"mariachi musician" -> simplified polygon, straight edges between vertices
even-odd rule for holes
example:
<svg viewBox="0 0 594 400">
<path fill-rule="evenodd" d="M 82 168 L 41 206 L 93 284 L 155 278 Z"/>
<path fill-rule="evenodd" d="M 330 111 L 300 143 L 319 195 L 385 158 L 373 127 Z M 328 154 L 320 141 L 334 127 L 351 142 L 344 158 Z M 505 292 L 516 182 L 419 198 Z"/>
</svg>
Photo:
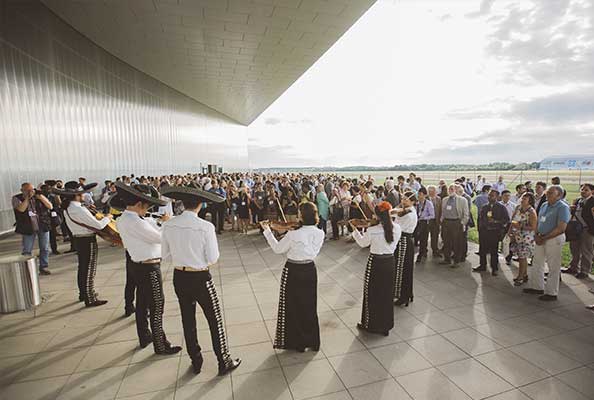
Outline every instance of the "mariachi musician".
<svg viewBox="0 0 594 400">
<path fill-rule="evenodd" d="M 225 199 L 217 194 L 200 189 L 195 184 L 189 184 L 193 186 L 171 186 L 162 188 L 162 194 L 166 197 L 182 201 L 184 210 L 182 214 L 171 219 L 163 225 L 162 238 L 162 255 L 164 261 L 170 260 L 174 267 L 173 285 L 179 302 L 187 351 L 192 363 L 194 373 L 199 375 L 203 362 L 203 358 L 197 336 L 196 319 L 196 302 L 200 305 L 208 322 L 214 351 L 217 358 L 219 375 L 223 375 L 237 368 L 241 364 L 241 359 L 233 359 L 229 353 L 222 312 L 210 270 L 220 257 L 214 225 L 199 217 L 198 213 L 204 202 L 222 203 Z"/>
<path fill-rule="evenodd" d="M 53 192 L 63 197 L 61 206 L 64 211 L 64 217 L 67 225 L 73 235 L 73 238 L 78 257 L 78 277 L 79 301 L 84 301 L 86 307 L 94 307 L 106 304 L 107 300 L 99 300 L 94 289 L 94 281 L 96 272 L 98 253 L 97 241 L 95 232 L 103 229 L 111 222 L 111 215 L 98 220 L 86 207 L 82 206 L 83 194 L 88 193 L 98 184 L 94 183 L 83 185 L 75 181 L 69 181 L 64 185 L 64 189 L 53 188 Z"/>
<path fill-rule="evenodd" d="M 136 322 L 138 337 L 142 349 L 152 342 L 156 354 L 174 354 L 180 351 L 182 347 L 170 345 L 164 332 L 162 317 L 165 303 L 160 265 L 161 261 L 161 229 L 153 219 L 145 216 L 151 207 L 158 206 L 163 206 L 167 203 L 159 198 L 159 193 L 151 186 L 140 184 L 133 184 L 129 186 L 120 182 L 116 182 L 117 195 L 126 206 L 125 210 L 117 220 L 117 227 L 128 254 L 126 261 L 137 287 Z M 150 331 L 147 319 L 147 311 L 150 315 Z M 169 219 L 169 215 L 162 216 L 163 222 Z"/>
</svg>

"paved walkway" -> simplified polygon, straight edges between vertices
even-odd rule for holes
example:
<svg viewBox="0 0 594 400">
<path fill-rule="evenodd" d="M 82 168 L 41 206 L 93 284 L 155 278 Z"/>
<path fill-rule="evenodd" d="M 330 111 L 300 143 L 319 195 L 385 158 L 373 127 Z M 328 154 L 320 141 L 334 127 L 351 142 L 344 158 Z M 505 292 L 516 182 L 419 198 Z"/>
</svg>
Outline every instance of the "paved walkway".
<svg viewBox="0 0 594 400">
<path fill-rule="evenodd" d="M 217 400 L 316 399 L 332 400 L 361 399 L 490 399 L 503 400 L 548 399 L 594 399 L 594 314 L 583 307 L 594 300 L 587 287 L 593 283 L 566 277 L 557 303 L 543 303 L 510 284 L 512 273 L 507 266 L 499 277 L 470 273 L 470 263 L 454 271 L 431 261 L 415 266 L 415 300 L 410 307 L 395 309 L 396 327 L 388 337 L 362 334 L 355 327 L 360 315 L 363 273 L 367 251 L 345 242 L 327 242 L 316 262 L 319 273 L 319 314 L 322 333 L 322 350 L 317 353 L 276 352 L 272 348 L 279 281 L 283 259 L 273 254 L 261 237 L 224 234 L 219 241 L 222 255 L 218 267 L 212 271 L 222 301 L 232 354 L 243 358 L 243 365 L 230 376 L 216 378 L 216 367 L 204 318 L 199 316 L 200 340 L 206 351 L 202 374 L 192 375 L 186 351 L 174 356 L 155 356 L 151 347 L 139 351 L 133 318 L 123 319 L 124 251 L 100 243 L 97 285 L 102 298 L 110 300 L 107 306 L 88 310 L 76 302 L 75 256 L 65 255 L 51 257 L 52 276 L 40 278 L 46 301 L 35 311 L 0 316 L 0 400 L 102 399 L 167 400 L 198 399 Z M 162 267 L 166 295 L 165 330 L 173 344 L 183 344 L 182 327 L 172 283 L 172 268 Z M 18 250 L 18 237 L 0 241 L 1 254 Z"/>
</svg>

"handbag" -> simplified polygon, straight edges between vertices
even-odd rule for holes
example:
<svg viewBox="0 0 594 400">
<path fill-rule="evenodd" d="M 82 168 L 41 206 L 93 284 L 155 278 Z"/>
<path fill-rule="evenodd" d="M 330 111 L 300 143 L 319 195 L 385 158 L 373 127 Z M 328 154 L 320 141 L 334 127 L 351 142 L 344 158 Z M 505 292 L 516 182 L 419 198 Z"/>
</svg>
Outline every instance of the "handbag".
<svg viewBox="0 0 594 400">
<path fill-rule="evenodd" d="M 580 239 L 583 231 L 583 226 L 580 221 L 573 219 L 575 220 L 570 220 L 568 223 L 565 231 L 566 241 L 570 242 L 572 241 L 576 241 Z"/>
</svg>

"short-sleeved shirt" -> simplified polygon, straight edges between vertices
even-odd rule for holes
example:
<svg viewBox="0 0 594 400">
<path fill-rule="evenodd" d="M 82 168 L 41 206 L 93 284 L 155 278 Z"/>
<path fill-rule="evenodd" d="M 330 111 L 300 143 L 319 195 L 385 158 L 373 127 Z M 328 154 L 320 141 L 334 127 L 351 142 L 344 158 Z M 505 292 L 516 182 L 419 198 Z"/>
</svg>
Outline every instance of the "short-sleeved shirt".
<svg viewBox="0 0 594 400">
<path fill-rule="evenodd" d="M 38 208 L 36 202 L 36 200 L 33 196 L 29 201 L 27 210 L 24 212 L 27 212 L 30 219 L 32 228 L 34 232 L 39 232 L 39 221 Z M 22 195 L 16 195 L 12 197 L 12 206 L 14 210 L 21 204 L 22 200 Z"/>
<path fill-rule="evenodd" d="M 547 202 L 543 204 L 538 213 L 538 225 L 537 230 L 539 234 L 546 235 L 556 228 L 559 222 L 569 222 L 571 215 L 569 206 L 563 200 L 559 200 L 551 205 Z"/>
</svg>

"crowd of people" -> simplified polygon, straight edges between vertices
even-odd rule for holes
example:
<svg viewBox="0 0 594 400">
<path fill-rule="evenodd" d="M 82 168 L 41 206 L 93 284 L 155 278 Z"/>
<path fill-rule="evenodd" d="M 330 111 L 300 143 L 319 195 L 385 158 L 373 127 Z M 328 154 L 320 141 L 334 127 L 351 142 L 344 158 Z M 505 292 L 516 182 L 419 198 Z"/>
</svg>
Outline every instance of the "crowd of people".
<svg viewBox="0 0 594 400">
<path fill-rule="evenodd" d="M 414 263 L 424 263 L 429 254 L 443 266 L 459 269 L 468 258 L 468 230 L 476 225 L 479 237 L 479 265 L 472 269 L 479 274 L 490 266 L 492 276 L 498 275 L 500 247 L 507 264 L 518 261 L 518 273 L 513 282 L 527 294 L 537 294 L 542 301 L 557 300 L 561 272 L 572 273 L 579 279 L 587 278 L 592 266 L 594 239 L 594 185 L 582 183 L 579 198 L 569 204 L 557 177 L 548 185 L 544 182 L 517 184 L 513 195 L 500 176 L 492 185 L 479 175 L 475 181 L 462 177 L 449 184 L 441 179 L 437 185 L 427 185 L 414 173 L 377 182 L 371 176 L 351 178 L 330 174 L 228 173 L 190 174 L 183 175 L 143 176 L 123 176 L 107 181 L 99 193 L 91 194 L 97 184 L 88 184 L 82 177 L 75 181 L 48 180 L 36 187 L 26 182 L 12 199 L 18 233 L 22 235 L 22 254 L 31 254 L 36 238 L 40 247 L 39 274 L 49 274 L 49 250 L 58 255 L 57 239 L 61 234 L 78 256 L 79 300 L 89 307 L 101 306 L 108 301 L 99 298 L 93 287 L 98 251 L 96 237 L 115 221 L 117 233 L 126 251 L 125 316 L 135 315 L 140 346 L 145 347 L 152 343 L 157 354 L 170 354 L 182 350 L 167 340 L 162 324 L 164 298 L 160 266 L 165 259 L 174 266 L 174 287 L 179 300 L 186 345 L 195 373 L 201 372 L 202 357 L 196 334 L 195 307 L 198 302 L 208 321 L 221 375 L 238 367 L 242 360 L 230 357 L 217 295 L 209 270 L 219 257 L 217 236 L 227 229 L 244 234 L 260 229 L 273 251 L 287 256 L 281 279 L 275 348 L 319 351 L 320 341 L 317 313 L 317 276 L 314 260 L 326 240 L 347 240 L 370 250 L 365 269 L 361 320 L 357 327 L 368 332 L 387 335 L 394 325 L 393 306 L 407 306 L 414 300 L 413 281 Z M 561 270 L 561 250 L 566 240 L 570 241 L 573 258 L 568 268 Z M 471 210 L 476 208 L 476 222 Z"/>
</svg>

